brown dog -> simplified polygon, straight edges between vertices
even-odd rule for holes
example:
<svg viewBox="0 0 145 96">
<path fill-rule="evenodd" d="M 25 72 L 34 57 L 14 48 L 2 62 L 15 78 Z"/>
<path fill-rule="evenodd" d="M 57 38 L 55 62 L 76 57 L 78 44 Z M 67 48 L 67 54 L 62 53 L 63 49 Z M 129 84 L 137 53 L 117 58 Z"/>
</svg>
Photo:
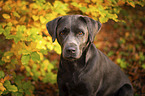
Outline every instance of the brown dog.
<svg viewBox="0 0 145 96">
<path fill-rule="evenodd" d="M 61 46 L 62 50 L 61 58 L 58 73 L 59 96 L 133 96 L 133 89 L 131 84 L 128 78 L 127 77 L 116 64 L 115 64 L 107 57 L 100 51 L 97 49 L 93 43 L 93 40 L 96 34 L 100 29 L 101 28 L 101 24 L 99 22 L 92 19 L 86 16 L 78 15 L 71 15 L 67 16 L 59 17 L 47 23 L 47 29 L 52 38 L 54 42 L 56 37 L 58 41 Z"/>
</svg>

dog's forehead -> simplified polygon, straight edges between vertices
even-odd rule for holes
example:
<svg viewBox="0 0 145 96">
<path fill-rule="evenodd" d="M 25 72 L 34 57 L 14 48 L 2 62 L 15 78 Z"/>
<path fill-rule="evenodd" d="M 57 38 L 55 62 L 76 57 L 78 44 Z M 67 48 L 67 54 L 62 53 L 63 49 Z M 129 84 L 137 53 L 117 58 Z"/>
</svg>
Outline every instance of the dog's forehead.
<svg viewBox="0 0 145 96">
<path fill-rule="evenodd" d="M 64 28 L 64 26 L 69 28 L 72 27 L 86 27 L 86 23 L 85 22 L 81 20 L 79 15 L 72 15 L 68 16 L 63 16 L 60 21 L 59 20 L 58 26 L 62 28 L 63 26 Z"/>
</svg>

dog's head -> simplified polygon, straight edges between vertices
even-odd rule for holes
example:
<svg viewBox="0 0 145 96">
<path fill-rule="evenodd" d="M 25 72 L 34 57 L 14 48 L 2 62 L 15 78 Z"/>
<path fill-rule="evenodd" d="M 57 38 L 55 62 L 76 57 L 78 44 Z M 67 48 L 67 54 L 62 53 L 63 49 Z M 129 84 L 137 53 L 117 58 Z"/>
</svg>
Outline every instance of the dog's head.
<svg viewBox="0 0 145 96">
<path fill-rule="evenodd" d="M 69 16 L 65 16 L 59 17 L 47 23 L 46 26 L 49 33 L 52 37 L 53 42 L 54 42 L 56 37 L 58 41 L 61 46 L 62 50 L 62 55 L 64 59 L 72 60 L 79 59 L 81 56 L 83 52 L 86 47 L 86 46 L 89 42 L 93 42 L 95 35 L 97 34 L 101 27 L 101 23 L 90 18 L 86 16 L 78 15 L 67 15 Z"/>
</svg>

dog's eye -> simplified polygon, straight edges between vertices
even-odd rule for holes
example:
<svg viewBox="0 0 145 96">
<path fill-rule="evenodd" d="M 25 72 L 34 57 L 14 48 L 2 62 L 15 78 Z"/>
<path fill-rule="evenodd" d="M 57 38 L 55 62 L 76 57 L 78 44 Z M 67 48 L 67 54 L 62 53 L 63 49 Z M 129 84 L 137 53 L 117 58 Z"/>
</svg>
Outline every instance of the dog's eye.
<svg viewBox="0 0 145 96">
<path fill-rule="evenodd" d="M 61 33 L 60 31 L 60 35 L 64 35 L 65 33 L 63 30 Z"/>
<path fill-rule="evenodd" d="M 78 34 L 78 35 L 82 36 L 84 34 L 81 30 Z"/>
</svg>

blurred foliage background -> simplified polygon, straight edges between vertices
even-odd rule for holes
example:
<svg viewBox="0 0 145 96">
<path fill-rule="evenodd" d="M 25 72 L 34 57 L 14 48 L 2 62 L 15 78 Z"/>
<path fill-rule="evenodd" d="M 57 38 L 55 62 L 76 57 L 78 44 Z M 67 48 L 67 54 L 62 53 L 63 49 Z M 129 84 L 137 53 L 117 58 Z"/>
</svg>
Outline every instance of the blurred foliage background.
<svg viewBox="0 0 145 96">
<path fill-rule="evenodd" d="M 145 0 L 1 0 L 0 3 L 0 95 L 5 96 L 58 96 L 58 90 L 56 80 L 56 75 L 58 67 L 59 61 L 59 56 L 61 52 L 60 47 L 57 42 L 52 43 L 52 39 L 48 33 L 46 29 L 46 23 L 50 21 L 59 16 L 74 14 L 79 14 L 88 16 L 96 20 L 99 20 L 102 24 L 102 28 L 100 32 L 96 37 L 94 42 L 97 48 L 101 50 L 112 60 L 122 68 L 122 69 L 128 76 L 133 85 L 135 93 L 135 96 L 144 96 L 145 94 L 145 38 L 144 40 L 145 34 L 145 6 Z"/>
</svg>

